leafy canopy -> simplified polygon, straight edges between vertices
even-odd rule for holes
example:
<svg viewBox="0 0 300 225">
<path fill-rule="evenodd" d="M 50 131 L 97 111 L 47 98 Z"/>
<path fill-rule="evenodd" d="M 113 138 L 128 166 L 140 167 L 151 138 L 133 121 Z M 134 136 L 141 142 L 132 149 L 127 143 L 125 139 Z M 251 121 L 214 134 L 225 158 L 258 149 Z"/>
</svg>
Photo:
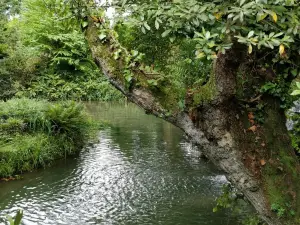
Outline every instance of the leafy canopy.
<svg viewBox="0 0 300 225">
<path fill-rule="evenodd" d="M 215 58 L 218 52 L 224 53 L 236 41 L 244 44 L 248 46 L 248 52 L 252 53 L 254 47 L 258 49 L 277 49 L 277 52 L 282 58 L 294 53 L 298 54 L 298 50 L 300 27 L 300 9 L 299 2 L 294 0 L 230 0 L 226 1 L 218 0 L 203 1 L 197 0 L 161 0 L 149 1 L 115 0 L 112 4 L 116 6 L 121 17 L 126 17 L 127 21 L 139 27 L 145 33 L 154 30 L 161 30 L 161 36 L 169 38 L 171 42 L 178 38 L 192 38 L 198 42 L 196 56 L 199 58 L 206 57 L 209 59 Z"/>
</svg>

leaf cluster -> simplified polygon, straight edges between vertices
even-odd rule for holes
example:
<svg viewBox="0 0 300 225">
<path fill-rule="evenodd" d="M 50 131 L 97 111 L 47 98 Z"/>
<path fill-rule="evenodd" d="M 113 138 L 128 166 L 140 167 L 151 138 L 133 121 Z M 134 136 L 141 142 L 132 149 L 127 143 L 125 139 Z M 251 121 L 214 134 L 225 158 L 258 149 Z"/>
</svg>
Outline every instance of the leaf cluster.
<svg viewBox="0 0 300 225">
<path fill-rule="evenodd" d="M 239 0 L 221 1 L 217 0 L 209 1 L 192 0 L 154 1 L 149 2 L 139 1 L 126 1 L 120 7 L 120 1 L 116 0 L 115 3 L 118 7 L 120 17 L 124 17 L 127 12 L 127 20 L 139 27 L 145 33 L 154 29 L 162 31 L 161 36 L 168 37 L 172 42 L 175 38 L 182 37 L 190 37 L 198 40 L 202 50 L 205 46 L 215 52 L 219 51 L 224 52 L 222 48 L 223 45 L 227 46 L 237 41 L 252 47 L 255 46 L 259 48 L 263 46 L 268 49 L 272 49 L 277 46 L 281 45 L 295 51 L 298 42 L 300 25 L 299 20 L 299 2 L 292 0 L 279 0 L 275 1 L 261 0 Z M 203 29 L 208 31 L 201 35 Z M 205 54 L 211 54 L 210 52 Z"/>
</svg>

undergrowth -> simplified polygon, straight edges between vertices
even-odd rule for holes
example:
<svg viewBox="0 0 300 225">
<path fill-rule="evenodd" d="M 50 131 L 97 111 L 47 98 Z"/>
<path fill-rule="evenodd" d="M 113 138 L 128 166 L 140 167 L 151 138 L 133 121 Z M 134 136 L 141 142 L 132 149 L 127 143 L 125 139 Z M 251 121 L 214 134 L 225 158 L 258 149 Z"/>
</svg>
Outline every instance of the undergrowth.
<svg viewBox="0 0 300 225">
<path fill-rule="evenodd" d="M 56 159 L 64 157 L 75 153 L 82 148 L 95 133 L 97 126 L 84 111 L 83 105 L 72 102 L 68 102 L 50 103 L 46 101 L 41 101 L 26 99 L 13 99 L 6 102 L 0 102 L 0 177 L 8 177 L 15 174 L 33 170 L 33 169 L 47 166 Z"/>
</svg>

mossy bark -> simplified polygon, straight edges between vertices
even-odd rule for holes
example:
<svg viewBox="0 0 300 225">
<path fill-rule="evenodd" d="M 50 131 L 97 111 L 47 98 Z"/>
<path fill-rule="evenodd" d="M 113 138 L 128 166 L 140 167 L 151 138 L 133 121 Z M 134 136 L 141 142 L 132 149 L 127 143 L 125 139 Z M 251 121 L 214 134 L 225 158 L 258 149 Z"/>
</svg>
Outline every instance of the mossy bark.
<svg viewBox="0 0 300 225">
<path fill-rule="evenodd" d="M 148 113 L 161 117 L 179 127 L 196 143 L 201 147 L 204 154 L 220 168 L 225 172 L 227 177 L 235 187 L 242 191 L 267 224 L 295 224 L 299 214 L 298 179 L 299 165 L 292 148 L 285 124 L 285 118 L 277 99 L 263 95 L 260 101 L 265 105 L 264 115 L 266 119 L 263 125 L 257 123 L 252 117 L 255 117 L 255 112 L 249 111 L 240 106 L 245 103 L 237 97 L 239 86 L 237 74 L 244 58 L 244 49 L 239 46 L 235 46 L 224 54 L 219 54 L 214 66 L 214 70 L 209 82 L 195 93 L 199 96 L 193 96 L 193 101 L 191 105 L 186 105 L 186 111 L 177 111 L 170 115 L 165 107 L 161 102 L 162 96 L 158 96 L 149 87 L 141 85 L 134 85 L 129 89 L 125 87 L 123 73 L 126 50 L 119 59 L 113 60 L 113 46 L 118 46 L 115 39 L 109 34 L 104 42 L 98 39 L 97 28 L 91 19 L 86 34 L 95 62 L 109 79 L 111 83 L 133 102 L 143 108 Z M 271 209 L 271 204 L 278 204 L 283 206 L 287 203 L 291 204 L 287 210 L 296 210 L 296 217 L 286 215 L 284 219 L 280 219 Z M 131 70 L 134 77 L 142 81 L 147 78 L 142 76 L 143 70 Z M 193 117 L 190 113 L 191 108 L 193 109 Z M 168 94 L 163 97 L 168 99 Z M 251 73 L 247 73 L 250 79 Z"/>
</svg>

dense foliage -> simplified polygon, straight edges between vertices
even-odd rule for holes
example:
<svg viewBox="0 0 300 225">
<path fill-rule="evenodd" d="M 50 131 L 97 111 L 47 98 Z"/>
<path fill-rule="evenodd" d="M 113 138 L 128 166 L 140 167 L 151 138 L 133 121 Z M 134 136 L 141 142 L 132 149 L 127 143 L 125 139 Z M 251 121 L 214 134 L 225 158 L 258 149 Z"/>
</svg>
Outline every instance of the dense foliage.
<svg viewBox="0 0 300 225">
<path fill-rule="evenodd" d="M 224 53 L 229 49 L 240 44 L 245 46 L 245 49 L 248 53 L 248 64 L 254 76 L 265 77 L 268 82 L 259 85 L 255 87 L 257 94 L 266 92 L 282 99 L 282 107 L 287 108 L 291 106 L 291 101 L 288 94 L 291 80 L 298 76 L 299 72 L 299 51 L 298 51 L 300 27 L 299 16 L 299 2 L 291 0 L 268 1 L 266 0 L 252 1 L 248 0 L 230 1 L 206 1 L 192 0 L 184 1 L 180 0 L 170 1 L 133 1 L 135 0 L 121 1 L 115 0 L 112 4 L 119 14 L 119 21 L 123 22 L 138 29 L 144 34 L 149 37 L 155 35 L 158 44 L 164 42 L 164 46 L 175 45 L 181 46 L 182 42 L 190 42 L 194 43 L 193 49 L 190 49 L 190 55 L 205 62 L 217 58 L 218 54 Z M 193 73 L 186 73 L 189 80 L 195 77 Z M 187 62 L 191 62 L 191 57 L 186 57 Z M 152 45 L 148 45 L 148 49 L 153 49 Z M 200 69 L 200 74 L 205 66 Z"/>
<path fill-rule="evenodd" d="M 237 82 L 243 87 L 237 89 L 237 97 L 245 102 L 245 108 L 253 107 L 254 103 L 246 104 L 245 98 L 251 100 L 265 94 L 281 99 L 281 107 L 285 109 L 290 108 L 295 100 L 295 92 L 290 95 L 292 89 L 298 89 L 294 82 L 299 77 L 299 53 L 298 49 L 300 33 L 300 7 L 298 1 L 288 0 L 269 1 L 265 0 L 253 1 L 249 0 L 227 1 L 209 1 L 191 0 L 157 1 L 129 0 L 121 1 L 115 0 L 109 6 L 115 8 L 117 13 L 116 21 L 119 38 L 122 44 L 131 50 L 136 50 L 145 54 L 144 64 L 154 64 L 156 69 L 163 72 L 176 91 L 182 93 L 179 97 L 178 105 L 182 107 L 184 101 L 183 97 L 190 93 L 197 93 L 200 86 L 206 83 L 209 78 L 211 65 L 210 61 L 234 48 L 244 49 L 246 56 L 244 60 L 244 71 L 239 71 Z M 258 103 L 255 107 L 256 116 L 255 120 L 259 123 L 263 123 L 264 119 L 259 116 L 265 105 Z M 152 84 L 159 85 L 162 79 L 158 76 Z M 253 79 L 246 78 L 245 73 L 251 73 Z"/>
<path fill-rule="evenodd" d="M 14 2 L 9 3 L 14 7 L 7 9 L 1 2 L 1 7 L 5 8 L 2 12 L 0 20 L 5 26 L 5 30 L 0 36 L 0 53 L 2 60 L 0 58 L 0 75 L 1 85 L 0 98 L 5 99 L 15 96 L 22 96 L 40 98 L 45 98 L 51 100 L 71 99 L 82 100 L 119 100 L 122 96 L 112 88 L 97 68 L 91 58 L 89 49 L 77 21 L 72 15 L 68 4 L 62 4 L 58 1 L 52 0 L 43 1 L 39 0 L 23 0 L 22 4 Z M 23 10 L 12 10 L 17 6 Z"/>
<path fill-rule="evenodd" d="M 83 110 L 83 106 L 72 102 L 68 102 L 51 104 L 45 101 L 40 101 L 25 99 L 16 99 L 5 102 L 0 102 L 0 177 L 8 177 L 17 173 L 28 171 L 40 167 L 45 167 L 56 159 L 61 158 L 67 155 L 73 154 L 82 148 L 86 143 L 93 133 L 95 126 Z"/>
<path fill-rule="evenodd" d="M 187 38 L 192 38 L 198 42 L 196 56 L 201 58 L 205 56 L 210 59 L 215 57 L 219 51 L 224 53 L 226 49 L 229 49 L 235 41 L 248 45 L 248 52 L 252 54 L 253 46 L 260 48 L 274 49 L 276 46 L 278 51 L 273 54 L 279 53 L 281 56 L 285 53 L 289 56 L 294 56 L 298 54 L 297 44 L 299 32 L 299 2 L 292 0 L 279 0 L 275 1 L 259 0 L 254 1 L 250 0 L 226 1 L 221 1 L 217 0 L 209 1 L 190 0 L 158 1 L 151 2 L 143 1 L 119 1 L 117 0 L 113 2 L 120 7 L 122 2 L 121 12 L 131 12 L 129 17 L 130 22 L 140 27 L 143 33 L 153 30 L 162 30 L 161 37 L 168 37 L 171 42 L 180 37 Z M 286 52 L 286 48 L 290 49 Z"/>
</svg>

